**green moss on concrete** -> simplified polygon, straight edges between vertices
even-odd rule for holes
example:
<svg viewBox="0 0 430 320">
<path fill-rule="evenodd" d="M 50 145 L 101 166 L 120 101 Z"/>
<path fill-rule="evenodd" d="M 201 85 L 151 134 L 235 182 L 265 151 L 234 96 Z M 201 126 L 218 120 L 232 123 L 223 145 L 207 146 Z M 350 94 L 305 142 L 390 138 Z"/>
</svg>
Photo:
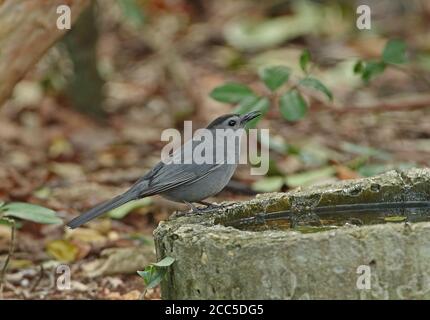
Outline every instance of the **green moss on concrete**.
<svg viewBox="0 0 430 320">
<path fill-rule="evenodd" d="M 406 171 L 392 171 L 376 177 L 337 183 L 284 193 L 266 194 L 246 202 L 225 206 L 202 215 L 189 215 L 174 217 L 159 225 L 154 233 L 158 259 L 170 255 L 177 260 L 169 269 L 168 275 L 162 285 L 162 297 L 168 299 L 290 299 L 309 299 L 320 298 L 341 299 L 430 298 L 430 223 L 419 223 L 415 224 L 393 223 L 360 227 L 343 227 L 322 232 L 305 234 L 293 231 L 278 231 L 272 230 L 253 232 L 224 226 L 230 221 L 245 217 L 252 217 L 257 213 L 292 209 L 298 211 L 319 206 L 339 204 L 397 201 L 430 200 L 430 169 L 414 169 Z M 361 265 L 371 266 L 371 290 L 358 290 L 356 285 L 357 279 L 357 268 Z"/>
</svg>

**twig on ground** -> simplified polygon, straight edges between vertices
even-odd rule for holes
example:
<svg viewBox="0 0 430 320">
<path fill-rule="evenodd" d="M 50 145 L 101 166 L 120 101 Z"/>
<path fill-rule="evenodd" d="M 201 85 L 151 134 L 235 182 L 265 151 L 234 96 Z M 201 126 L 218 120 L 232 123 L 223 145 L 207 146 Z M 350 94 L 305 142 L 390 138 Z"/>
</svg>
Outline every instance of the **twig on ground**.
<svg viewBox="0 0 430 320">
<path fill-rule="evenodd" d="M 6 221 L 11 224 L 11 236 L 8 254 L 7 255 L 4 264 L 0 273 L 0 299 L 4 298 L 3 297 L 3 291 L 7 269 L 10 261 L 13 255 L 15 247 L 15 234 L 16 228 L 15 221 L 16 220 L 3 217 L 2 219 Z"/>
<path fill-rule="evenodd" d="M 43 278 L 44 274 L 44 268 L 42 263 L 40 266 L 40 270 L 38 278 L 34 281 L 29 290 L 29 292 L 33 292 L 37 287 L 40 283 Z"/>
</svg>

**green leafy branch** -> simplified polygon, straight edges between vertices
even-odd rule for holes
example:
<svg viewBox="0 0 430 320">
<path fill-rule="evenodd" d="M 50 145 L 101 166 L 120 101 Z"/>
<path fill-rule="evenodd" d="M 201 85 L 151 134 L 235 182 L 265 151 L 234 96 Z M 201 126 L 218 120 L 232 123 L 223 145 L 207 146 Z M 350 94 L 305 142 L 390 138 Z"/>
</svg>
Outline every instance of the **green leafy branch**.
<svg viewBox="0 0 430 320">
<path fill-rule="evenodd" d="M 212 98 L 220 102 L 230 104 L 236 104 L 235 112 L 241 114 L 253 111 L 259 111 L 265 114 L 268 112 L 271 104 L 279 106 L 280 112 L 284 119 L 291 121 L 298 121 L 305 117 L 308 112 L 309 107 L 307 102 L 301 89 L 304 87 L 323 93 L 331 102 L 333 99 L 333 94 L 321 81 L 310 74 L 311 66 L 311 56 L 308 50 L 304 50 L 300 56 L 299 63 L 300 67 L 304 74 L 295 85 L 291 85 L 290 80 L 292 72 L 290 68 L 282 65 L 270 66 L 262 68 L 258 73 L 260 79 L 269 90 L 270 94 L 257 94 L 248 86 L 244 84 L 235 82 L 228 82 L 213 89 L 210 94 Z M 364 83 L 367 84 L 378 75 L 382 74 L 388 67 L 400 69 L 400 65 L 407 62 L 407 47 L 404 41 L 396 39 L 390 39 L 386 44 L 379 59 L 369 60 L 359 60 L 354 66 L 354 73 L 360 75 Z M 253 127 L 262 118 L 257 118 L 250 123 L 248 127 Z"/>
<path fill-rule="evenodd" d="M 8 217 L 17 218 L 34 222 L 44 224 L 58 224 L 63 223 L 61 219 L 57 217 L 55 211 L 44 207 L 32 204 L 20 202 L 13 202 L 6 204 L 4 202 L 0 202 L 0 223 L 4 217 Z"/>
<path fill-rule="evenodd" d="M 406 49 L 406 45 L 404 41 L 396 39 L 392 39 L 387 41 L 380 58 L 376 60 L 360 60 L 356 62 L 353 69 L 354 73 L 360 75 L 364 83 L 368 84 L 370 80 L 381 74 L 385 71 L 387 67 L 393 67 L 397 68 L 398 66 L 407 62 Z"/>
<path fill-rule="evenodd" d="M 11 227 L 11 236 L 9 250 L 0 272 L 0 297 L 2 296 L 4 283 L 7 270 L 10 261 L 13 255 L 15 244 L 16 223 L 15 218 L 31 221 L 43 224 L 58 224 L 62 223 L 62 220 L 56 216 L 55 211 L 41 206 L 19 202 L 12 202 L 7 204 L 4 202 L 0 201 L 0 223 L 12 226 Z"/>
<path fill-rule="evenodd" d="M 3 298 L 3 290 L 7 269 L 11 258 L 14 252 L 15 246 L 15 238 L 16 228 L 15 219 L 3 218 L 2 220 L 11 226 L 11 235 L 8 253 L 4 262 L 2 268 L 0 272 L 0 298 Z"/>
<path fill-rule="evenodd" d="M 175 259 L 171 257 L 165 257 L 165 258 L 156 263 L 152 263 L 145 267 L 144 271 L 137 271 L 138 275 L 142 277 L 144 281 L 146 287 L 142 297 L 144 297 L 146 293 L 147 289 L 153 288 L 160 284 L 161 281 L 165 276 L 167 272 L 167 268 L 174 263 Z"/>
<path fill-rule="evenodd" d="M 297 84 L 288 86 L 292 72 L 290 68 L 282 65 L 264 67 L 258 73 L 260 79 L 269 90 L 271 94 L 257 94 L 249 86 L 239 83 L 233 82 L 229 82 L 215 88 L 211 91 L 210 96 L 214 99 L 220 102 L 230 104 L 236 104 L 235 113 L 244 114 L 253 111 L 260 111 L 263 115 L 268 112 L 271 102 L 276 105 L 279 105 L 281 115 L 288 121 L 297 121 L 305 117 L 308 111 L 308 105 L 301 91 L 301 87 L 306 87 L 323 93 L 329 100 L 333 99 L 332 92 L 318 79 L 310 75 L 311 56 L 308 50 L 304 50 L 301 55 L 299 61 L 300 67 L 304 74 L 300 79 Z M 249 127 L 253 127 L 259 119 L 251 121 Z M 284 85 L 287 89 L 279 92 Z"/>
</svg>

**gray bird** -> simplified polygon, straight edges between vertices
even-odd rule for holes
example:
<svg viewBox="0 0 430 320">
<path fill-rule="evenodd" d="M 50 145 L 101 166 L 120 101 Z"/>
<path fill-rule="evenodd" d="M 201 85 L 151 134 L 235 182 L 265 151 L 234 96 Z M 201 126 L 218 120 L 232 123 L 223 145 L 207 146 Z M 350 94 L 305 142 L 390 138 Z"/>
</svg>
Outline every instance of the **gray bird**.
<svg viewBox="0 0 430 320">
<path fill-rule="evenodd" d="M 237 166 L 239 157 L 239 141 L 233 137 L 235 147 L 233 152 L 227 151 L 228 143 L 223 144 L 222 148 L 218 143 L 220 139 L 213 141 L 213 160 L 208 163 L 197 162 L 193 159 L 190 163 L 184 160 L 191 155 L 185 150 L 194 150 L 204 139 L 200 142 L 192 140 L 186 143 L 173 153 L 167 161 L 161 161 L 124 193 L 98 205 L 70 221 L 67 225 L 73 229 L 97 217 L 130 201 L 158 194 L 172 201 L 185 203 L 190 206 L 193 211 L 197 209 L 191 202 L 196 202 L 208 205 L 203 200 L 220 192 L 229 182 Z M 234 114 L 229 114 L 218 117 L 207 126 L 215 139 L 218 129 L 223 129 L 227 132 L 231 132 L 230 136 L 244 128 L 249 121 L 261 115 L 257 110 L 244 115 Z M 181 155 L 181 163 L 172 161 Z M 222 157 L 216 158 L 216 154 L 222 153 Z M 191 143 L 191 148 L 187 149 L 188 144 Z"/>
</svg>

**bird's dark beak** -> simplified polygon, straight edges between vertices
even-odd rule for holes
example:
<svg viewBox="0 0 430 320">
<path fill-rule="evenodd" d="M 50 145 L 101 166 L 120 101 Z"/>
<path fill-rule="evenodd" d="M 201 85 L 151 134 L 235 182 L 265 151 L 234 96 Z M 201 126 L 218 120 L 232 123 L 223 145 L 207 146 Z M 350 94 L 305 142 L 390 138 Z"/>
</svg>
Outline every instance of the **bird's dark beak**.
<svg viewBox="0 0 430 320">
<path fill-rule="evenodd" d="M 243 125 L 257 117 L 261 115 L 261 112 L 259 111 L 252 111 L 254 112 L 250 112 L 242 116 L 241 117 L 241 124 Z"/>
</svg>

